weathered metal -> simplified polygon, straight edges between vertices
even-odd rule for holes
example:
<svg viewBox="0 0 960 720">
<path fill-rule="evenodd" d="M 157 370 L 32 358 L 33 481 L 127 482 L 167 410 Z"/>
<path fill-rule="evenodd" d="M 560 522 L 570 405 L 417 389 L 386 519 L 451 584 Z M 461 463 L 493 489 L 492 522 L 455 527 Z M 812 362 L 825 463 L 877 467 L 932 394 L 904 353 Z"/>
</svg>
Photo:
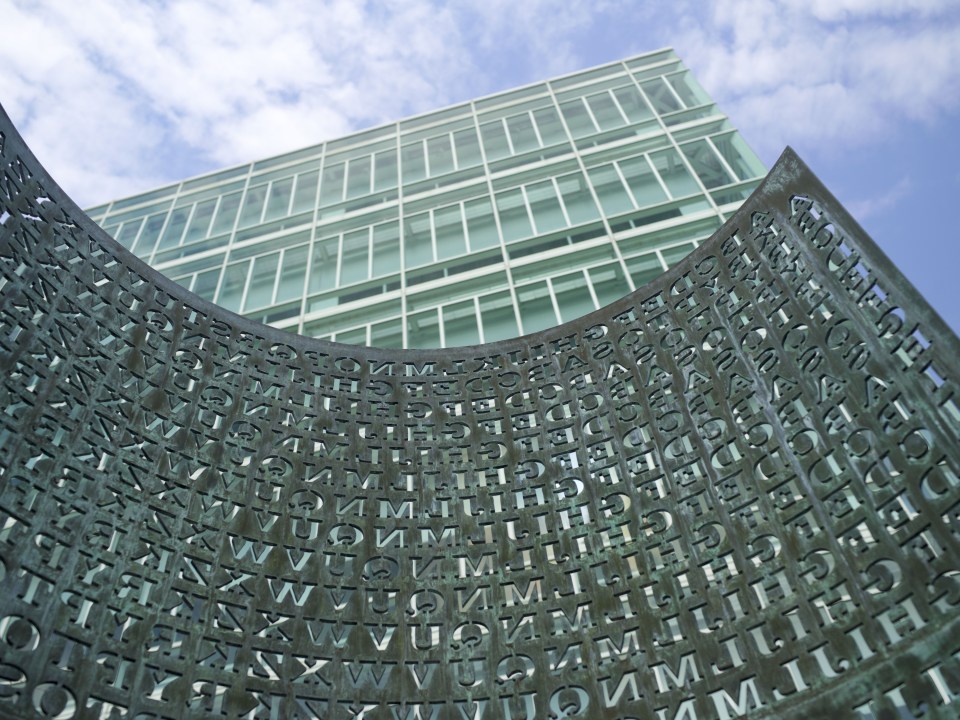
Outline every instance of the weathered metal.
<svg viewBox="0 0 960 720">
<path fill-rule="evenodd" d="M 237 317 L 188 293 L 129 254 L 85 217 L 39 166 L 4 114 L 0 133 L 0 715 L 7 717 L 521 718 L 954 717 L 960 686 L 960 500 L 956 337 L 789 149 L 737 215 L 675 269 L 630 296 L 572 323 L 514 340 L 462 349 L 403 351 L 344 346 L 286 334 Z"/>
</svg>

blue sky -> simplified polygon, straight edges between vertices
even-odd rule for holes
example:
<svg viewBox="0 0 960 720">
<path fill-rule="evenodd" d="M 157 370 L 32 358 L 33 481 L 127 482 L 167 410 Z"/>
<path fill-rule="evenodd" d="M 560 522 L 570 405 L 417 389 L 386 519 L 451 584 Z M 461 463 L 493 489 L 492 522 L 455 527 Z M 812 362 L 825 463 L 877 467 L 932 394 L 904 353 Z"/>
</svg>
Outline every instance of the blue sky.
<svg viewBox="0 0 960 720">
<path fill-rule="evenodd" d="M 793 146 L 955 330 L 960 330 L 958 198 L 960 191 L 960 0 L 674 0 L 668 3 L 621 0 L 464 0 L 445 3 L 417 0 L 387 2 L 211 0 L 207 2 L 88 0 L 84 3 L 0 0 L 0 13 L 7 31 L 0 47 L 0 100 L 50 173 L 85 207 L 231 164 L 245 162 L 488 93 L 672 45 L 769 167 L 786 144 Z"/>
</svg>

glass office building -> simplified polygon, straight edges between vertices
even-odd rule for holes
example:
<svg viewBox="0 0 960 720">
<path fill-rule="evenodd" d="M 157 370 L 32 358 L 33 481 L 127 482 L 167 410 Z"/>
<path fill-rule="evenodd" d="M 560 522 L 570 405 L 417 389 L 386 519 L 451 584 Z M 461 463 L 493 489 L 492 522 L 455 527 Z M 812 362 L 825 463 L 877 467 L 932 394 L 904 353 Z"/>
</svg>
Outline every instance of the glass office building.
<svg viewBox="0 0 960 720">
<path fill-rule="evenodd" d="M 236 312 L 290 331 L 342 342 L 387 347 L 448 347 L 494 341 L 546 328 L 590 312 L 645 284 L 707 237 L 745 200 L 766 171 L 675 54 L 667 49 L 512 90 L 354 134 L 291 153 L 199 177 L 88 210 L 93 219 L 141 258 L 203 297 Z"/>
</svg>

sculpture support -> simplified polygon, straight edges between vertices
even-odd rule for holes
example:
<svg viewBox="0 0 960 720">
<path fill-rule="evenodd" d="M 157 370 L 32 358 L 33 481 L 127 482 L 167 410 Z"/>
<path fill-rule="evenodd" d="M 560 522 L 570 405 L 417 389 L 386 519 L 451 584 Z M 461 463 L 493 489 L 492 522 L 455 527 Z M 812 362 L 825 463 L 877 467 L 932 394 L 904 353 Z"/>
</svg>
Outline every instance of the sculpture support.
<svg viewBox="0 0 960 720">
<path fill-rule="evenodd" d="M 948 717 L 960 687 L 960 601 L 958 340 L 790 150 L 731 221 L 676 269 L 611 306 L 552 330 L 490 345 L 431 351 L 385 351 L 298 338 L 239 318 L 191 295 L 128 254 L 89 221 L 47 176 L 3 115 L 0 135 L 0 714 L 13 717 L 542 718 L 883 717 L 886 711 Z"/>
</svg>

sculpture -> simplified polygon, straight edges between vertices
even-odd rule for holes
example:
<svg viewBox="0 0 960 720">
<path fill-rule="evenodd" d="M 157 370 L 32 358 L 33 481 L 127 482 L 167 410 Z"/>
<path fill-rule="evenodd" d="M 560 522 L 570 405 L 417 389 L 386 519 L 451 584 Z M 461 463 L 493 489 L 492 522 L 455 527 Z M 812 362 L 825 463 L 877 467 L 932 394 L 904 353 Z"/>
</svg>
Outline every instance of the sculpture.
<svg viewBox="0 0 960 720">
<path fill-rule="evenodd" d="M 292 336 L 220 310 L 162 277 L 107 237 L 56 187 L 3 114 L 0 139 L 0 714 L 12 717 L 89 718 L 696 718 L 952 716 L 960 689 L 960 488 L 957 339 L 790 149 L 733 219 L 679 266 L 634 294 L 572 323 L 522 338 L 481 346 L 429 351 L 377 350 Z"/>
</svg>

